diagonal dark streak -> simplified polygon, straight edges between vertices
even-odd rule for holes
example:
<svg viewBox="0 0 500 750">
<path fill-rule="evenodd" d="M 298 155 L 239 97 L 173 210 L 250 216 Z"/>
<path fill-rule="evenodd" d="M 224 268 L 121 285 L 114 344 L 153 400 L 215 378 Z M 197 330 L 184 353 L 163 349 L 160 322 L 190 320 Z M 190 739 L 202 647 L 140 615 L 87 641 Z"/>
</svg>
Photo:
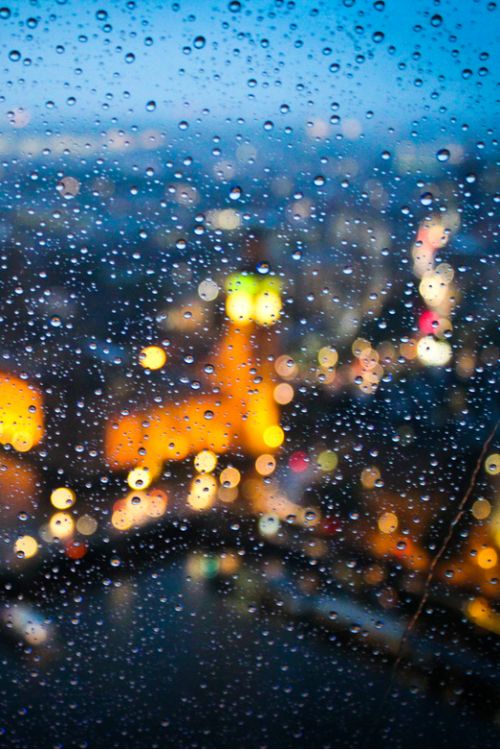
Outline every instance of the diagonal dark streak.
<svg viewBox="0 0 500 750">
<path fill-rule="evenodd" d="M 402 635 L 387 687 L 382 698 L 377 718 L 372 729 L 374 731 L 382 720 L 384 708 L 390 693 L 399 667 L 403 657 L 403 648 L 420 617 L 429 597 L 431 584 L 433 580 L 436 567 L 446 550 L 452 538 L 455 528 L 464 515 L 468 501 L 475 487 L 478 475 L 486 454 L 500 424 L 500 420 L 498 420 L 483 444 L 480 454 L 476 463 L 467 488 L 458 506 L 457 512 L 451 522 L 447 533 L 442 543 L 431 562 L 419 603 L 413 615 L 409 621 Z"/>
</svg>

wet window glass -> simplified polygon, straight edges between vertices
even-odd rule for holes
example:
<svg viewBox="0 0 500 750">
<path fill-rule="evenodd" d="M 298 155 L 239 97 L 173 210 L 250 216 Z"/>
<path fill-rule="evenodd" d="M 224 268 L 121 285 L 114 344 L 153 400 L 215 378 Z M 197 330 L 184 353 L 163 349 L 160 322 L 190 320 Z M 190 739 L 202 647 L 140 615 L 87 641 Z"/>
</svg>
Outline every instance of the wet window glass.
<svg viewBox="0 0 500 750">
<path fill-rule="evenodd" d="M 5 0 L 0 15 L 0 738 L 1 747 L 496 747 L 500 740 L 498 660 L 500 628 L 500 437 L 498 433 L 498 186 L 496 124 L 498 4 L 489 0 L 109 0 Z"/>
</svg>

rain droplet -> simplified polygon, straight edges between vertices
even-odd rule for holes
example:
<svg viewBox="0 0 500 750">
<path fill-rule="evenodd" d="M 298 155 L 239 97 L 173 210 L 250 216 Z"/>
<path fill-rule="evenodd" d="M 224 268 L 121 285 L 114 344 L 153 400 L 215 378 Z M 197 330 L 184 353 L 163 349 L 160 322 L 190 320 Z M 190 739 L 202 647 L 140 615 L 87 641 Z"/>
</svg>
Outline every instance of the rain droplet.
<svg viewBox="0 0 500 750">
<path fill-rule="evenodd" d="M 430 192 L 424 192 L 420 197 L 420 201 L 423 206 L 430 206 L 432 203 L 434 198 L 432 193 Z"/>
<path fill-rule="evenodd" d="M 436 155 L 437 160 L 441 162 L 447 162 L 450 156 L 450 153 L 448 149 L 443 148 L 438 151 Z"/>
</svg>

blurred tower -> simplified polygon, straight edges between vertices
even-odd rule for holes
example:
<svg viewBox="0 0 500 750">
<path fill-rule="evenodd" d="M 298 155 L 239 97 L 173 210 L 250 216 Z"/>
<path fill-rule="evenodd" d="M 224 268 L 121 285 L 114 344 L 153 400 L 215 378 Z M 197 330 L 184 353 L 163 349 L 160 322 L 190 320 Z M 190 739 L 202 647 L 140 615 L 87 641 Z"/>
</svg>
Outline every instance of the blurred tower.
<svg viewBox="0 0 500 750">
<path fill-rule="evenodd" d="M 117 470 L 132 469 L 139 478 L 144 488 L 159 474 L 165 461 L 182 459 L 205 450 L 218 454 L 231 452 L 254 457 L 260 454 L 277 450 L 285 437 L 279 423 L 279 410 L 273 394 L 275 386 L 272 363 L 277 347 L 273 328 L 281 313 L 280 281 L 272 274 L 264 257 L 265 247 L 262 235 L 249 236 L 248 269 L 232 274 L 225 281 L 226 298 L 225 305 L 226 319 L 221 340 L 214 342 L 212 358 L 213 372 L 206 377 L 208 387 L 199 394 L 191 394 L 181 402 L 172 401 L 130 415 L 109 420 L 106 426 L 105 441 L 105 455 L 110 467 Z"/>
</svg>

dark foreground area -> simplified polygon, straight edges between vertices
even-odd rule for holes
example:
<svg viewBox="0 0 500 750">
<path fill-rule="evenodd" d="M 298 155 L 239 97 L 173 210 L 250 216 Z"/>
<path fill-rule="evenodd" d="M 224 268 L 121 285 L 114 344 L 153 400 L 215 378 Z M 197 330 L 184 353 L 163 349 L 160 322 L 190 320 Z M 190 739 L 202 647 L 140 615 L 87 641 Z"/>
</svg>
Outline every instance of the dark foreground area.
<svg viewBox="0 0 500 750">
<path fill-rule="evenodd" d="M 110 575 L 102 569 L 101 581 L 94 580 L 88 595 L 74 595 L 61 589 L 54 593 L 53 607 L 43 611 L 48 638 L 44 647 L 20 649 L 3 641 L 0 648 L 3 690 L 1 732 L 1 747 L 362 747 L 475 747 L 496 746 L 500 738 L 500 728 L 476 706 L 464 705 L 457 689 L 426 690 L 419 689 L 417 679 L 400 674 L 385 705 L 380 702 L 389 682 L 393 658 L 363 644 L 361 638 L 345 638 L 291 612 L 285 597 L 275 599 L 276 606 L 264 606 L 260 582 L 262 575 L 253 562 L 240 569 L 239 574 L 226 578 L 210 573 L 210 559 L 190 552 L 169 560 L 167 566 L 143 570 L 134 575 L 121 574 L 116 559 Z M 199 573 L 201 560 L 209 560 L 203 577 Z M 277 565 L 276 559 L 267 558 L 267 568 Z"/>
</svg>

